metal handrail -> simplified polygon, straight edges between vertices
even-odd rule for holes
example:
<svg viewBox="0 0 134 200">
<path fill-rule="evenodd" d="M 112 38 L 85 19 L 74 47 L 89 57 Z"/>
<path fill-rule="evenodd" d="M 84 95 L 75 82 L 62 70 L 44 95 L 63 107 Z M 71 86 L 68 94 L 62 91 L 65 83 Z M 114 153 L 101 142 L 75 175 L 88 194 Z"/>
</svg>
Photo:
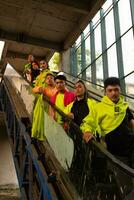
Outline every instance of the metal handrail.
<svg viewBox="0 0 134 200">
<path fill-rule="evenodd" d="M 131 168 L 119 160 L 106 150 L 107 149 L 102 146 L 104 145 L 102 145 L 96 141 L 92 140 L 94 141 L 91 141 L 92 144 L 95 149 L 96 150 L 102 153 L 102 155 L 104 155 L 109 162 L 113 163 L 111 164 L 117 167 L 127 174 L 128 175 L 132 177 L 134 177 L 134 169 Z M 75 130 L 79 132 L 81 134 L 82 134 L 80 129 L 78 125 L 74 123 L 75 122 L 66 116 L 68 115 L 66 115 L 58 108 L 52 104 L 48 98 L 44 95 L 44 100 L 56 110 L 56 112 L 57 112 L 61 115 L 63 116 L 64 120 L 66 120 L 73 124 L 74 127 L 75 125 Z"/>
<path fill-rule="evenodd" d="M 47 198 L 48 200 L 57 199 L 58 199 L 56 195 L 54 190 L 47 181 L 48 176 L 44 176 L 45 171 L 46 170 L 42 168 L 40 161 L 39 161 L 37 152 L 33 144 L 32 144 L 30 136 L 26 130 L 26 128 L 21 121 L 21 116 L 26 117 L 28 122 L 27 112 L 26 114 L 24 109 L 24 113 L 20 113 L 20 115 L 18 115 L 18 111 L 16 109 L 18 108 L 20 112 L 22 111 L 22 107 L 18 107 L 19 103 L 18 99 L 20 98 L 16 95 L 14 95 L 14 103 L 12 100 L 10 95 L 15 93 L 14 92 L 16 91 L 12 91 L 11 88 L 15 88 L 10 86 L 10 90 L 9 87 L 10 84 L 4 82 L 8 82 L 8 80 L 4 78 L 0 84 L 0 91 L 1 93 L 0 100 L 2 107 L 3 112 L 5 112 L 7 129 L 10 140 L 11 145 L 12 147 L 12 151 L 17 174 L 20 187 L 21 194 L 21 198 L 26 200 L 30 199 L 34 199 L 33 196 L 36 193 L 31 190 L 33 189 L 34 185 L 32 181 L 36 175 L 37 172 L 38 174 L 38 184 L 40 184 L 40 188 L 39 192 L 37 191 L 40 200 L 43 199 Z M 26 186 L 29 184 L 29 187 Z"/>
<path fill-rule="evenodd" d="M 133 178 L 134 176 L 134 171 L 133 169 L 129 167 L 125 164 L 117 159 L 110 153 L 101 145 L 98 142 L 94 141 L 93 143 L 95 147 L 101 151 L 112 163 L 120 168 L 128 174 L 132 176 Z M 50 106 L 51 105 L 64 119 L 65 120 L 66 120 L 74 124 L 74 125 L 81 134 L 81 131 L 78 125 L 73 122 L 74 121 L 69 119 L 71 118 L 68 118 L 66 114 L 61 111 L 61 110 L 51 103 L 47 96 L 44 95 L 44 100 L 48 102 Z M 75 83 L 70 82 L 73 84 Z M 99 94 L 94 93 L 97 95 Z"/>
<path fill-rule="evenodd" d="M 94 83 L 90 81 L 86 80 L 82 78 L 79 78 L 64 71 L 64 73 L 73 77 L 73 78 L 77 78 L 88 83 L 91 83 L 93 85 L 98 86 L 104 89 L 104 86 L 97 84 Z M 121 95 L 128 98 L 133 99 L 134 99 L 134 97 L 128 95 L 121 92 Z M 102 97 L 102 96 L 96 93 L 95 94 L 96 96 L 101 97 Z M 90 89 L 89 92 L 92 92 Z M 74 85 L 73 81 L 72 84 Z M 70 80 L 70 82 L 71 82 L 71 81 Z"/>
<path fill-rule="evenodd" d="M 131 71 L 131 72 L 121 78 L 121 80 L 124 79 L 130 75 L 134 73 L 134 71 Z"/>
<path fill-rule="evenodd" d="M 127 165 L 123 163 L 123 162 L 119 160 L 104 148 L 103 145 L 98 142 L 94 140 L 92 141 L 91 141 L 95 148 L 101 152 L 106 158 L 116 166 L 121 169 L 129 175 L 133 177 L 134 177 L 134 169 L 133 169 Z M 80 134 L 82 134 L 82 133 L 79 126 L 71 119 L 63 112 L 57 107 L 51 103 L 48 97 L 44 95 L 44 100 L 50 105 L 62 116 L 65 121 L 68 121 L 73 124 L 73 125 Z"/>
</svg>

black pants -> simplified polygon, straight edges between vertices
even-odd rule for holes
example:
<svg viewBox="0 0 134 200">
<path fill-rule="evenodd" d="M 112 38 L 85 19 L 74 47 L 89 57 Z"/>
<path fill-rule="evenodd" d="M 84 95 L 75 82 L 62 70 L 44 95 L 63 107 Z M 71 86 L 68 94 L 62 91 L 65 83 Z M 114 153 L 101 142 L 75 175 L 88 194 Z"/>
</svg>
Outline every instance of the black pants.
<svg viewBox="0 0 134 200">
<path fill-rule="evenodd" d="M 110 132 L 112 133 L 108 133 L 105 137 L 105 141 L 107 146 L 107 150 L 114 155 L 118 157 L 118 156 L 120 157 L 124 157 L 125 159 L 125 156 L 127 161 L 128 159 L 128 163 L 127 163 L 130 167 L 134 168 L 134 133 L 126 133 L 128 134 L 121 132 L 122 133 L 118 133 Z"/>
</svg>

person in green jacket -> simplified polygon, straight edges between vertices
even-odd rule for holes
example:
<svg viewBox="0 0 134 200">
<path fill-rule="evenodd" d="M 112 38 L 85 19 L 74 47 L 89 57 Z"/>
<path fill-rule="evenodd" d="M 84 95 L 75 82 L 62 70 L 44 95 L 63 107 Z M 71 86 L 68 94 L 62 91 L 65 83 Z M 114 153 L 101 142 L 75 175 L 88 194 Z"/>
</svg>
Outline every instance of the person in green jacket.
<svg viewBox="0 0 134 200">
<path fill-rule="evenodd" d="M 25 64 L 23 73 L 25 78 L 30 81 L 31 81 L 31 74 L 30 76 L 31 72 L 31 69 L 32 63 L 35 59 L 33 55 L 28 55 L 27 61 L 29 62 L 26 64 Z"/>
<path fill-rule="evenodd" d="M 101 102 L 96 105 L 95 107 L 83 121 L 81 125 L 81 129 L 83 133 L 83 139 L 87 142 L 89 142 L 97 133 L 105 140 L 108 151 L 112 153 L 113 155 L 122 157 L 126 157 L 130 160 L 128 164 L 132 167 L 134 167 L 134 119 L 132 114 L 128 106 L 128 103 L 124 101 L 123 97 L 120 94 L 121 90 L 120 86 L 120 82 L 118 78 L 114 77 L 110 77 L 104 81 L 105 96 L 102 98 Z"/>
<path fill-rule="evenodd" d="M 47 62 L 45 60 L 41 60 L 40 63 L 40 70 L 41 70 L 39 75 L 37 77 L 35 81 L 34 82 L 34 87 L 38 86 L 42 86 L 41 87 L 45 86 L 45 82 L 44 81 L 46 77 L 46 75 L 51 73 L 51 71 L 49 69 Z"/>
</svg>

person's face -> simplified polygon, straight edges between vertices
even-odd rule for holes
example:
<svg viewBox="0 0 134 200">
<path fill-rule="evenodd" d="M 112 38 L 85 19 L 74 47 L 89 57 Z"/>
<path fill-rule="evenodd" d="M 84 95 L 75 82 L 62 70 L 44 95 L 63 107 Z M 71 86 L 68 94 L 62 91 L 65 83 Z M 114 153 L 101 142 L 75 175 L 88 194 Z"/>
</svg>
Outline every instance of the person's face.
<svg viewBox="0 0 134 200">
<path fill-rule="evenodd" d="M 34 60 L 34 59 L 33 55 L 29 55 L 28 58 L 28 62 L 33 62 Z"/>
<path fill-rule="evenodd" d="M 45 69 L 47 68 L 47 63 L 46 62 L 42 60 L 41 62 L 40 60 L 40 68 L 44 70 Z"/>
<path fill-rule="evenodd" d="M 39 69 L 38 65 L 34 62 L 33 61 L 32 66 L 34 70 Z"/>
<path fill-rule="evenodd" d="M 120 94 L 120 86 L 119 85 L 115 85 L 115 86 L 110 85 L 106 87 L 105 92 L 108 97 L 111 101 L 116 102 L 114 103 L 118 102 Z"/>
<path fill-rule="evenodd" d="M 75 84 L 75 90 L 76 96 L 80 97 L 78 96 L 84 96 L 85 90 L 85 88 L 83 84 L 79 82 Z"/>
<path fill-rule="evenodd" d="M 65 89 L 65 81 L 64 80 L 56 79 L 55 81 L 57 90 L 60 91 L 64 91 Z"/>
<path fill-rule="evenodd" d="M 45 83 L 48 85 L 55 85 L 54 78 L 52 75 L 48 75 L 45 80 Z"/>
</svg>

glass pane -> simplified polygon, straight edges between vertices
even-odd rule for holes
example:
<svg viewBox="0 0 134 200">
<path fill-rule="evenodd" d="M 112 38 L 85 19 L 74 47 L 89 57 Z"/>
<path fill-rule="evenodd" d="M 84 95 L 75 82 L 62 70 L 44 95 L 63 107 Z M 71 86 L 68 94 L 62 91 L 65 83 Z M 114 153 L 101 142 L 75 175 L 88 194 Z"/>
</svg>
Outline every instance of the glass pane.
<svg viewBox="0 0 134 200">
<path fill-rule="evenodd" d="M 132 26 L 131 15 L 130 8 L 130 4 L 129 0 L 125 0 L 125 4 L 123 0 L 120 0 L 118 4 L 119 6 L 119 11 L 120 23 L 121 35 L 128 29 Z"/>
<path fill-rule="evenodd" d="M 88 24 L 84 31 L 84 36 L 86 36 L 89 32 L 89 24 Z"/>
<path fill-rule="evenodd" d="M 76 41 L 76 43 L 75 41 L 76 46 L 80 44 L 81 40 L 81 34 Z"/>
<path fill-rule="evenodd" d="M 93 26 L 99 21 L 100 17 L 100 13 L 98 12 L 100 12 L 99 10 L 92 20 L 93 24 Z"/>
<path fill-rule="evenodd" d="M 124 70 L 124 74 L 126 75 L 132 71 L 134 70 L 134 44 L 133 33 L 132 28 L 129 32 L 122 37 L 122 48 L 123 54 Z"/>
<path fill-rule="evenodd" d="M 102 48 L 101 39 L 101 34 L 100 25 L 98 25 L 94 32 L 95 36 L 95 50 L 96 56 L 95 54 L 96 59 L 102 52 Z"/>
<path fill-rule="evenodd" d="M 117 61 L 117 57 L 116 46 L 115 45 L 113 46 L 109 49 L 107 53 L 108 57 L 108 66 L 109 76 L 114 76 L 118 77 L 118 72 Z"/>
<path fill-rule="evenodd" d="M 85 41 L 86 55 L 86 66 L 88 66 L 91 62 L 91 56 L 90 43 L 90 35 Z"/>
<path fill-rule="evenodd" d="M 86 79 L 87 81 L 91 81 L 91 67 L 90 65 L 88 69 L 87 67 L 86 74 Z"/>
<path fill-rule="evenodd" d="M 133 82 L 134 78 L 134 73 L 132 73 L 132 74 L 125 78 L 126 88 L 126 94 L 134 98 L 134 80 Z M 127 102 L 129 103 L 130 108 L 134 110 L 134 100 L 130 98 L 127 98 Z"/>
<path fill-rule="evenodd" d="M 80 73 L 81 71 L 81 45 L 77 50 L 76 55 L 77 53 L 77 72 Z"/>
<path fill-rule="evenodd" d="M 102 57 L 100 57 L 100 58 L 96 60 L 96 74 L 97 84 L 104 86 L 103 85 L 103 66 Z"/>
<path fill-rule="evenodd" d="M 110 8 L 112 4 L 112 0 L 106 0 L 106 1 L 102 7 L 104 10 L 105 13 L 109 8 L 109 6 Z"/>
<path fill-rule="evenodd" d="M 115 42 L 115 35 L 114 20 L 113 15 L 113 11 L 114 10 L 110 11 L 110 13 L 106 16 L 105 21 L 106 19 L 105 23 L 106 21 L 106 33 L 107 43 L 107 47 L 108 47 L 113 43 Z"/>
</svg>

